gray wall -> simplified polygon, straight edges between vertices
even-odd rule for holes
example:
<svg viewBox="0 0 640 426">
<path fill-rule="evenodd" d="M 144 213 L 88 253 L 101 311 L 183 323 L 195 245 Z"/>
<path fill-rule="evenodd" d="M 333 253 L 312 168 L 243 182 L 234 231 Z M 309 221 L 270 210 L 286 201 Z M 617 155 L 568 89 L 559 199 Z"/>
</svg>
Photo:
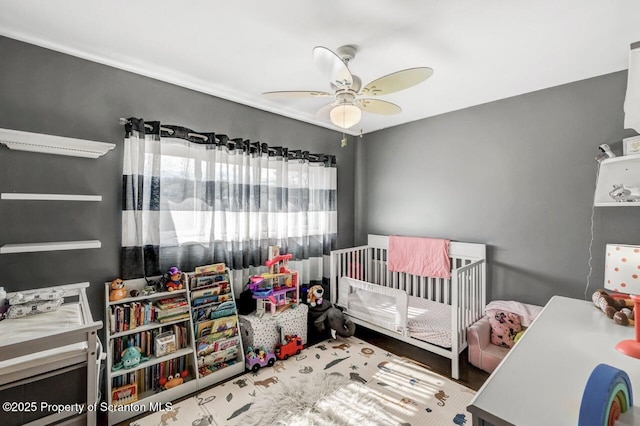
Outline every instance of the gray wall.
<svg viewBox="0 0 640 426">
<path fill-rule="evenodd" d="M 340 148 L 341 134 L 162 82 L 6 38 L 0 37 L 0 128 L 5 128 L 114 143 L 118 146 L 99 160 L 12 151 L 0 144 L 0 192 L 16 192 L 98 194 L 103 196 L 102 203 L 40 202 L 0 201 L 0 244 L 83 239 L 100 239 L 103 248 L 95 250 L 0 255 L 1 284 L 10 291 L 83 281 L 91 281 L 90 293 L 94 317 L 103 319 L 103 283 L 118 277 L 120 270 L 122 149 L 124 130 L 118 123 L 118 118 L 132 116 L 184 126 L 199 131 L 212 131 L 255 141 L 336 155 L 338 167 L 338 243 L 341 248 L 353 243 L 354 211 L 353 191 L 355 143 L 346 148 Z"/>
<path fill-rule="evenodd" d="M 97 160 L 17 152 L 0 145 L 0 192 L 46 192 L 102 194 L 103 203 L 0 202 L 0 244 L 49 240 L 100 239 L 104 246 L 98 250 L 6 255 L 0 256 L 1 284 L 11 290 L 90 280 L 94 316 L 102 318 L 102 283 L 118 276 L 120 244 L 120 192 L 123 128 L 117 123 L 119 117 L 137 116 L 244 138 L 337 155 L 338 161 L 339 206 L 339 247 L 365 242 L 367 233 L 418 235 L 487 243 L 489 247 L 489 296 L 543 304 L 554 294 L 583 298 L 588 271 L 591 207 L 595 183 L 597 146 L 606 141 L 620 154 L 620 139 L 636 133 L 623 130 L 623 103 L 627 73 L 617 73 L 474 107 L 370 134 L 340 149 L 340 134 L 179 87 L 6 38 L 0 37 L 0 127 L 115 143 L 118 148 Z M 604 243 L 640 243 L 640 228 L 637 221 L 640 210 L 632 207 L 596 208 L 594 218 L 593 272 L 589 294 L 602 283 Z"/>
<path fill-rule="evenodd" d="M 621 156 L 621 139 L 636 133 L 623 130 L 623 103 L 626 86 L 626 72 L 620 72 L 474 107 L 369 134 L 358 144 L 356 208 L 356 243 L 366 243 L 366 233 L 427 236 L 488 244 L 488 278 L 489 282 L 488 299 L 512 299 L 543 305 L 555 294 L 583 299 L 587 280 L 593 193 L 596 179 L 598 146 L 606 142 Z M 594 214 L 593 272 L 587 296 L 603 285 L 604 245 L 608 242 L 640 244 L 639 208 L 635 207 L 598 207 Z"/>
</svg>

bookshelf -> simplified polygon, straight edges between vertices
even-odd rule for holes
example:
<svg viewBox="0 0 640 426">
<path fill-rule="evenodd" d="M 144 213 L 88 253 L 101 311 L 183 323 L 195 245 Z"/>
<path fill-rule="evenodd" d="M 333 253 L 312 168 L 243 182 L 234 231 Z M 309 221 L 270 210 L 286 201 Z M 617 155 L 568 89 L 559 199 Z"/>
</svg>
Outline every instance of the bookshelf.
<svg viewBox="0 0 640 426">
<path fill-rule="evenodd" d="M 116 408 L 108 412 L 110 425 L 123 422 L 143 411 L 149 412 L 166 403 L 196 392 L 244 372 L 244 353 L 239 331 L 235 299 L 228 269 L 222 263 L 199 268 L 195 272 L 182 274 L 184 288 L 172 291 L 163 291 L 146 294 L 150 287 L 145 279 L 128 280 L 124 282 L 128 297 L 114 301 L 109 301 L 110 283 L 105 283 L 105 317 L 107 321 L 106 403 Z M 122 367 L 122 353 L 130 344 L 140 347 L 143 356 L 138 364 L 129 368 Z M 162 334 L 176 337 L 169 349 L 157 352 L 156 338 Z M 169 386 L 168 376 L 182 378 L 182 383 L 176 386 Z M 117 410 L 118 405 L 137 405 L 129 409 Z M 133 289 L 135 295 L 129 295 Z"/>
<path fill-rule="evenodd" d="M 196 268 L 195 272 L 186 274 L 187 278 L 191 305 L 191 317 L 194 334 L 194 353 L 197 367 L 197 379 L 200 386 L 208 386 L 242 373 L 245 369 L 244 360 L 244 351 L 239 331 L 239 324 L 233 288 L 229 272 L 224 264 L 216 264 Z"/>
<path fill-rule="evenodd" d="M 105 310 L 107 342 L 106 380 L 107 392 L 104 401 L 112 407 L 134 404 L 140 406 L 129 410 L 120 410 L 114 409 L 109 411 L 109 424 L 116 424 L 134 416 L 143 410 L 151 411 L 161 403 L 165 403 L 197 391 L 196 376 L 194 366 L 192 330 L 190 318 L 190 308 L 187 290 L 162 291 L 144 294 L 149 289 L 146 279 L 124 281 L 127 294 L 135 290 L 139 295 L 126 297 L 115 301 L 109 301 L 110 283 L 105 283 Z M 138 364 L 130 368 L 124 365 L 123 353 L 130 346 L 140 347 L 140 359 Z M 167 335 L 173 335 L 173 345 L 160 351 L 155 339 L 163 333 Z M 163 386 L 169 379 L 178 376 L 183 382 L 175 387 Z"/>
</svg>

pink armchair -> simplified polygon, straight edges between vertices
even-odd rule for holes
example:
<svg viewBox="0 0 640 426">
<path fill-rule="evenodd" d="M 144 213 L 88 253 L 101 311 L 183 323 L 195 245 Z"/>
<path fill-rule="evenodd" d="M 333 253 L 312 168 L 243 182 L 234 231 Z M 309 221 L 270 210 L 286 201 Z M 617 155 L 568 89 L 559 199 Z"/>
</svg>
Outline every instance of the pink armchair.
<svg viewBox="0 0 640 426">
<path fill-rule="evenodd" d="M 471 364 L 491 374 L 510 350 L 507 348 L 495 345 L 490 342 L 491 332 L 491 327 L 489 317 L 485 316 L 469 327 L 467 331 L 468 336 L 468 359 Z"/>
</svg>

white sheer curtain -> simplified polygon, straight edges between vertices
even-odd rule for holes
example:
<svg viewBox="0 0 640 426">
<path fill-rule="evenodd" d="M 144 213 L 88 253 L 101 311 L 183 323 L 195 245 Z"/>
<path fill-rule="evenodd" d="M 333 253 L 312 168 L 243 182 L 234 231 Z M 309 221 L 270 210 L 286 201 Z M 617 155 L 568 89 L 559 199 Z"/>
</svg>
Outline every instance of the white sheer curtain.
<svg viewBox="0 0 640 426">
<path fill-rule="evenodd" d="M 328 255 L 335 244 L 337 225 L 336 197 L 337 175 L 334 157 L 290 150 L 208 133 L 197 133 L 187 129 L 132 118 L 126 126 L 123 172 L 122 275 L 127 278 L 162 274 L 173 265 L 189 272 L 199 265 L 223 262 L 233 270 L 236 286 L 245 282 L 248 276 L 262 270 L 270 245 L 279 245 L 282 253 L 294 254 L 291 267 L 299 271 L 301 283 L 322 283 L 323 276 L 328 277 Z"/>
</svg>

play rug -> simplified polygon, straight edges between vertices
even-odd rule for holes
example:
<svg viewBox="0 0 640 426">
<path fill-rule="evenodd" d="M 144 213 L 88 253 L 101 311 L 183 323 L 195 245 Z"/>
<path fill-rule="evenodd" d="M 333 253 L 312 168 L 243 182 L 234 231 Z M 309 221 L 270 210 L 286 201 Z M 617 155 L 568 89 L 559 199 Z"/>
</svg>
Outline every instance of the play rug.
<svg viewBox="0 0 640 426">
<path fill-rule="evenodd" d="M 261 368 L 257 374 L 249 373 L 207 390 L 173 405 L 173 411 L 153 413 L 130 423 L 135 426 L 201 426 L 270 425 L 396 425 L 411 426 L 434 425 L 464 425 L 472 423 L 466 407 L 474 395 L 474 391 L 441 376 L 406 358 L 399 357 L 352 336 L 346 339 L 324 341 L 285 361 L 279 361 L 272 367 Z"/>
</svg>

